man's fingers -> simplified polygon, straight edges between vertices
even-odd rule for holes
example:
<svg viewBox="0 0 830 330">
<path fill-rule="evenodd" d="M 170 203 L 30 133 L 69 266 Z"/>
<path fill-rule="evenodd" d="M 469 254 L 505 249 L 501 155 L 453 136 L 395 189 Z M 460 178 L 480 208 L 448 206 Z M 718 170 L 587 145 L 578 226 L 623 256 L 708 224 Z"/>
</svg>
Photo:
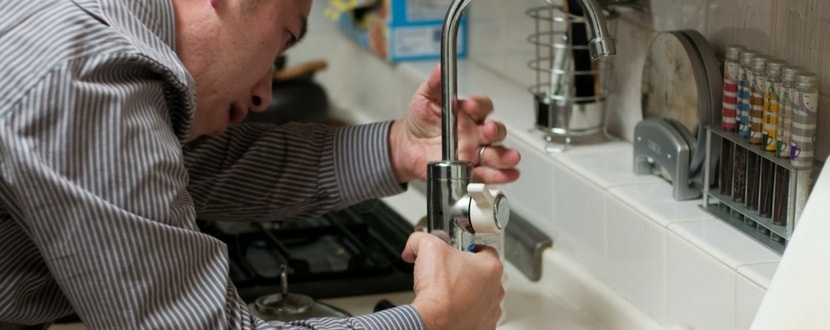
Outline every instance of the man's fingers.
<svg viewBox="0 0 830 330">
<path fill-rule="evenodd" d="M 438 249 L 449 248 L 449 244 L 445 241 L 440 232 L 437 233 L 413 232 L 410 236 L 402 253 L 402 259 L 407 262 L 412 263 L 417 259 L 418 255 L 430 249 Z M 498 252 L 492 247 L 484 245 L 474 245 L 471 252 L 491 254 L 498 257 Z"/>
<path fill-rule="evenodd" d="M 506 126 L 502 123 L 494 120 L 484 122 L 480 127 L 479 132 L 479 138 L 482 144 L 495 144 L 501 142 L 506 138 L 507 134 L 507 130 Z"/>
<path fill-rule="evenodd" d="M 502 184 L 516 181 L 520 177 L 520 172 L 515 169 L 498 169 L 482 166 L 474 167 L 472 182 L 479 182 L 489 184 Z"/>
<path fill-rule="evenodd" d="M 488 116 L 494 111 L 494 105 L 492 99 L 486 96 L 478 95 L 473 95 L 459 100 L 458 106 L 461 111 L 469 115 L 472 120 L 478 124 L 483 123 Z"/>
<path fill-rule="evenodd" d="M 402 253 L 402 259 L 406 262 L 413 263 L 419 254 L 423 249 L 436 248 L 432 245 L 444 245 L 444 247 L 448 247 L 449 245 L 441 235 L 441 233 L 437 233 L 413 232 L 408 239 L 405 247 Z M 446 240 L 450 239 L 447 235 Z"/>
<path fill-rule="evenodd" d="M 510 149 L 499 145 L 490 145 L 480 151 L 480 162 L 476 161 L 476 166 L 484 166 L 496 169 L 506 169 L 515 168 L 519 163 L 521 159 L 520 153 L 514 149 Z"/>
<path fill-rule="evenodd" d="M 440 101 L 442 97 L 441 78 L 441 74 L 440 65 L 436 65 L 426 82 L 422 84 L 418 91 L 418 93 L 429 99 Z"/>
</svg>

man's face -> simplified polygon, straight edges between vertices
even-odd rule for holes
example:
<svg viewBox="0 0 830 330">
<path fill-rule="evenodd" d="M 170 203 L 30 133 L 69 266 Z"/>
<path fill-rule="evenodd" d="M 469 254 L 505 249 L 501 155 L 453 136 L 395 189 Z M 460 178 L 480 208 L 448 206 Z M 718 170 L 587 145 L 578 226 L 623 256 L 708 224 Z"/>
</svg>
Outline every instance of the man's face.
<svg viewBox="0 0 830 330">
<path fill-rule="evenodd" d="M 177 53 L 195 80 L 197 88 L 197 108 L 189 139 L 194 139 L 202 135 L 213 135 L 222 134 L 230 124 L 241 122 L 249 111 L 264 111 L 270 103 L 274 60 L 277 56 L 295 43 L 304 35 L 312 0 L 176 0 Z"/>
</svg>

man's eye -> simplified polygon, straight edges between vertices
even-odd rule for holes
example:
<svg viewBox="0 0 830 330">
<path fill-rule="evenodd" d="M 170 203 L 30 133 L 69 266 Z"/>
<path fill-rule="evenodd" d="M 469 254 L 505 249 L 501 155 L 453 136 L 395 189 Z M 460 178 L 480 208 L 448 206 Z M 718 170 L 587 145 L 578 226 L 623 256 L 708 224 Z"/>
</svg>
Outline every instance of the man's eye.
<svg viewBox="0 0 830 330">
<path fill-rule="evenodd" d="M 285 47 L 286 49 L 291 47 L 292 46 L 297 42 L 297 38 L 292 34 L 289 34 L 289 36 L 286 41 Z"/>
</svg>

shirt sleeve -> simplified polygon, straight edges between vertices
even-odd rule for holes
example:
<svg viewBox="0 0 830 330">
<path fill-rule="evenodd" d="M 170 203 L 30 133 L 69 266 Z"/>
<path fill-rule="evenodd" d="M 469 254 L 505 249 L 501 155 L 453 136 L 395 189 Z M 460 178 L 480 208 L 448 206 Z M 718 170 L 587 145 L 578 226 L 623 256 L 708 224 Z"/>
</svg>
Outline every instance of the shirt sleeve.
<svg viewBox="0 0 830 330">
<path fill-rule="evenodd" d="M 199 232 L 195 224 L 196 212 L 187 185 L 189 179 L 180 142 L 172 124 L 180 109 L 171 106 L 170 97 L 178 88 L 157 71 L 147 69 L 148 63 L 129 56 L 102 55 L 97 57 L 75 59 L 60 65 L 39 81 L 0 118 L 0 179 L 5 200 L 15 221 L 37 249 L 40 260 L 25 260 L 26 264 L 44 264 L 49 273 L 25 273 L 34 268 L 21 264 L 11 265 L 32 281 L 54 282 L 60 289 L 27 298 L 37 302 L 38 309 L 30 311 L 30 320 L 47 322 L 46 315 L 62 315 L 75 311 L 90 329 L 267 329 L 344 328 L 421 329 L 423 324 L 413 308 L 406 306 L 370 315 L 348 318 L 307 320 L 289 324 L 263 321 L 251 315 L 228 277 L 227 247 L 215 238 Z"/>
<path fill-rule="evenodd" d="M 298 329 L 305 329 L 309 328 L 316 329 L 384 329 L 407 330 L 420 330 L 424 329 L 423 322 L 418 312 L 410 305 L 404 305 L 371 314 L 349 318 L 322 318 L 294 321 L 287 324 L 278 322 L 273 323 L 265 322 L 259 322 L 256 330 L 285 329 L 295 327 Z"/>
<path fill-rule="evenodd" d="M 307 219 L 331 210 L 345 207 L 370 198 L 376 198 L 403 192 L 402 186 L 395 179 L 388 153 L 388 133 L 391 122 L 378 123 L 334 129 L 321 124 L 299 124 L 273 125 L 253 123 L 232 126 L 223 136 L 202 138 L 185 147 L 185 157 L 190 176 L 189 189 L 200 217 L 204 219 L 231 220 L 278 220 Z"/>
</svg>

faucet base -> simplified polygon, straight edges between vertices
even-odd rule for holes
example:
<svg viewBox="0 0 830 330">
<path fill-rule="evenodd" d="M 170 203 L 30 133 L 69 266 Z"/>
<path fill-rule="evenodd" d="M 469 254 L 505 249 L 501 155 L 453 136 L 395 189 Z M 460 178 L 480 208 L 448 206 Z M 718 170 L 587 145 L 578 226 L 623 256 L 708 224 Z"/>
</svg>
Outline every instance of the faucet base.
<svg viewBox="0 0 830 330">
<path fill-rule="evenodd" d="M 441 161 L 428 164 L 427 179 L 428 231 L 444 239 L 447 243 L 460 250 L 467 249 L 457 233 L 463 229 L 459 227 L 459 216 L 467 216 L 467 210 L 458 208 L 457 202 L 467 196 L 467 186 L 471 181 L 472 163 L 464 161 Z"/>
</svg>

